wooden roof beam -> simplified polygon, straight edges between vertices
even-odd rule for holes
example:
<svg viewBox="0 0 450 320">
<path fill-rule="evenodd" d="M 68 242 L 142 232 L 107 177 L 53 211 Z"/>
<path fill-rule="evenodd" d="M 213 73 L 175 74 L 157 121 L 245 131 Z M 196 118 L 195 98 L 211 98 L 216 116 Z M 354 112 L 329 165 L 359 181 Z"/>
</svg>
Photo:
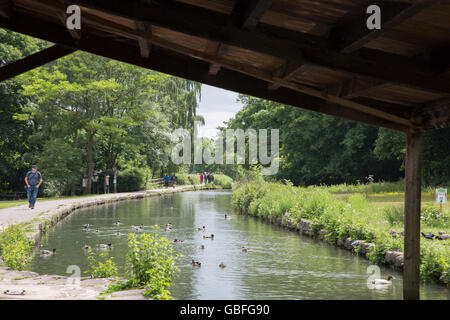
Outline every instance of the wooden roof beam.
<svg viewBox="0 0 450 320">
<path fill-rule="evenodd" d="M 91 34 L 78 41 L 69 36 L 63 28 L 36 20 L 36 18 L 16 16 L 14 24 L 9 20 L 0 19 L 0 26 L 8 29 L 52 42 L 59 43 L 92 53 L 150 69 L 225 89 L 303 108 L 309 110 L 323 113 L 351 120 L 404 132 L 408 131 L 410 127 L 363 111 L 338 105 L 329 101 L 287 88 L 281 88 L 275 91 L 267 90 L 267 80 L 260 80 L 251 76 L 229 69 L 225 69 L 215 77 L 208 74 L 209 65 L 203 61 L 178 54 L 173 54 L 157 47 L 152 52 L 152 59 L 146 59 L 141 56 L 138 48 L 122 42 L 113 40 L 106 40 L 95 35 Z"/>
<path fill-rule="evenodd" d="M 237 15 L 236 11 L 242 11 L 242 17 L 240 22 L 241 28 L 246 29 L 251 29 L 255 28 L 259 21 L 270 7 L 272 6 L 273 0 L 246 0 L 245 2 L 237 1 L 233 9 L 233 14 Z"/>
<path fill-rule="evenodd" d="M 77 39 L 81 39 L 81 29 L 75 29 L 71 30 L 66 27 L 67 25 L 67 20 L 68 16 L 66 12 L 61 12 L 58 16 L 61 22 L 66 28 L 67 30 L 73 38 Z M 82 19 L 81 22 L 82 24 Z"/>
<path fill-rule="evenodd" d="M 434 50 L 430 53 L 430 59 L 433 70 L 437 73 L 440 74 L 450 73 L 450 45 L 447 45 L 447 46 Z"/>
<path fill-rule="evenodd" d="M 0 68 L 0 82 L 7 80 L 16 76 L 60 58 L 73 52 L 77 50 L 59 45 L 55 45 L 53 46 L 38 52 L 14 62 L 8 64 Z"/>
<path fill-rule="evenodd" d="M 0 0 L 0 16 L 1 16 L 5 18 L 9 18 L 12 12 L 13 5 L 12 0 Z"/>
<path fill-rule="evenodd" d="M 316 37 L 301 33 L 259 24 L 253 31 L 242 30 L 231 23 L 229 16 L 177 2 L 166 1 L 145 6 L 135 2 L 129 4 L 119 0 L 70 0 L 70 2 L 106 12 L 119 16 L 135 20 L 146 21 L 154 25 L 233 46 L 278 57 L 287 60 L 297 61 L 302 55 L 312 64 L 352 75 L 361 78 L 385 81 L 400 85 L 436 92 L 443 92 L 450 93 L 449 77 L 445 76 L 440 78 L 436 77 L 425 61 L 398 56 L 364 48 L 357 53 L 361 56 L 349 57 L 333 50 L 326 49 L 324 44 Z M 385 65 L 391 66 L 387 70 Z"/>
<path fill-rule="evenodd" d="M 151 51 L 151 43 L 145 40 L 141 39 L 142 40 L 138 40 L 139 45 L 141 54 L 142 57 L 149 58 Z M 145 22 L 137 21 L 135 21 L 137 30 L 144 32 L 150 33 L 150 35 L 152 31 L 152 27 L 151 24 Z"/>
<path fill-rule="evenodd" d="M 422 108 L 417 108 L 417 114 L 424 119 L 423 121 L 426 128 L 430 129 L 438 129 L 448 127 L 450 123 L 450 96 L 442 99 L 425 104 Z"/>
<path fill-rule="evenodd" d="M 240 20 L 240 24 L 241 28 L 249 29 L 253 29 L 257 25 L 259 20 L 272 4 L 272 0 L 250 0 L 245 3 L 238 1 L 234 5 L 232 13 L 232 19 Z M 219 43 L 216 54 L 217 57 L 223 57 L 228 50 L 228 45 L 223 43 Z M 209 74 L 216 75 L 220 70 L 220 65 L 212 63 L 210 66 Z M 242 18 L 240 17 L 242 14 Z"/>
<path fill-rule="evenodd" d="M 215 55 L 220 58 L 224 57 L 228 51 L 229 47 L 228 46 L 223 44 L 224 43 L 219 43 L 218 47 L 217 47 Z M 216 63 L 211 63 L 210 65 L 209 74 L 211 75 L 215 75 L 220 71 L 221 67 L 222 66 Z"/>
<path fill-rule="evenodd" d="M 351 78 L 351 79 L 345 81 L 336 87 L 330 88 L 330 92 L 332 92 L 341 97 L 347 99 L 351 99 L 365 94 L 373 90 L 388 87 L 392 85 L 392 84 L 388 82 L 370 79 Z"/>
<path fill-rule="evenodd" d="M 413 3 L 383 2 L 373 3 L 381 8 L 381 29 L 375 29 L 371 30 L 366 27 L 366 22 L 369 15 L 365 13 L 358 18 L 333 29 L 330 34 L 331 41 L 338 50 L 344 53 L 350 53 L 359 49 L 366 45 L 368 43 L 385 34 L 395 27 L 418 13 L 428 7 L 431 6 L 432 2 Z"/>
<path fill-rule="evenodd" d="M 308 70 L 311 66 L 311 65 L 305 62 L 306 63 L 301 63 L 290 61 L 289 61 L 285 63 L 275 72 L 274 76 L 277 77 L 281 78 L 286 81 L 290 81 L 293 77 L 302 73 Z M 278 83 L 269 83 L 268 88 L 270 90 L 274 90 L 279 89 L 281 85 Z"/>
</svg>

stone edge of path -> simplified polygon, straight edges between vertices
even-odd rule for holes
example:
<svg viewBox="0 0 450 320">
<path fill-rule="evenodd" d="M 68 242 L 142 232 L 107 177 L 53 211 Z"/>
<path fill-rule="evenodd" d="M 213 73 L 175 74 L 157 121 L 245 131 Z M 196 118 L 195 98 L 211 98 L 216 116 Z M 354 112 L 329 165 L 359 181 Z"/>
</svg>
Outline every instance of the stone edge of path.
<svg viewBox="0 0 450 320">
<path fill-rule="evenodd" d="M 8 267 L 2 266 L 3 262 L 0 258 L 0 300 L 27 300 L 31 299 L 42 300 L 58 300 L 62 299 L 75 300 L 88 300 L 92 299 L 105 300 L 151 300 L 142 296 L 143 289 L 137 289 L 120 291 L 105 295 L 100 295 L 109 285 L 121 279 L 89 278 L 82 278 L 79 286 L 67 286 L 67 277 L 58 275 L 40 275 L 34 272 L 14 270 Z M 102 195 L 98 197 L 86 198 L 81 198 L 79 202 L 58 205 L 54 208 L 41 213 L 33 217 L 31 220 L 19 223 L 27 229 L 32 229 L 32 231 L 27 233 L 27 237 L 34 240 L 34 244 L 38 245 L 43 235 L 53 226 L 74 212 L 79 209 L 112 203 L 120 201 L 140 199 L 190 191 L 215 190 L 222 189 L 217 186 L 197 186 L 189 185 L 187 186 L 180 186 L 174 189 L 160 189 L 141 191 L 133 193 Z M 8 295 L 3 292 L 7 290 L 26 290 L 26 295 Z"/>
<path fill-rule="evenodd" d="M 30 271 L 21 271 L 13 270 L 7 267 L 0 267 L 0 300 L 152 300 L 143 296 L 144 289 L 136 289 L 120 291 L 107 294 L 101 294 L 112 284 L 121 279 L 107 278 L 93 278 L 85 277 L 80 279 L 79 283 L 73 283 L 70 278 L 58 275 L 39 275 L 38 273 Z M 19 293 L 25 291 L 24 294 L 15 294 L 11 295 L 6 293 L 9 289 L 10 292 Z"/>
</svg>

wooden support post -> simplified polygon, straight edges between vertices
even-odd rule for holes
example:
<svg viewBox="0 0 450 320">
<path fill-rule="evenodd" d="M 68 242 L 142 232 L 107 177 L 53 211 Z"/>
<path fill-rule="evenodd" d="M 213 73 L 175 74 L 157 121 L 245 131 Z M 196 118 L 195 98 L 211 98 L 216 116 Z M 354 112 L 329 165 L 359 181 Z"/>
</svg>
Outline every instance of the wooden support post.
<svg viewBox="0 0 450 320">
<path fill-rule="evenodd" d="M 420 262 L 420 220 L 421 198 L 421 164 L 422 142 L 422 133 L 417 131 L 411 131 L 407 133 L 407 144 L 405 174 L 405 182 L 406 186 L 405 193 L 405 218 L 404 222 L 405 228 L 404 253 L 403 282 L 403 298 L 406 300 L 417 300 L 420 298 L 419 291 L 419 286 L 420 276 L 419 272 Z"/>
</svg>

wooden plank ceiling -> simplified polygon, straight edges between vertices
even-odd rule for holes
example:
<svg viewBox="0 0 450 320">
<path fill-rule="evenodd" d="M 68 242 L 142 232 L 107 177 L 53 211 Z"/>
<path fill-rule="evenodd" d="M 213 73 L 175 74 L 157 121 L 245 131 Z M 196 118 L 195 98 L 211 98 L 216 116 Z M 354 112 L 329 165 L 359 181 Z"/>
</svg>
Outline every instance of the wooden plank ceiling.
<svg viewBox="0 0 450 320">
<path fill-rule="evenodd" d="M 413 0 L 361 1 L 345 0 L 129 0 L 0 0 L 0 27 L 23 33 L 55 43 L 59 47 L 82 50 L 215 86 L 295 106 L 373 125 L 401 131 L 438 129 L 450 125 L 450 1 Z M 78 4 L 81 8 L 82 29 L 68 32 L 65 24 L 67 5 Z M 366 25 L 366 7 L 372 4 L 380 5 L 382 15 L 382 30 L 367 30 Z M 19 73 L 45 62 L 41 54 L 40 59 L 28 58 L 26 68 L 9 68 L 1 79 L 11 78 L 13 69 Z M 49 51 L 53 60 L 58 52 L 62 55 L 72 52 L 55 48 Z"/>
</svg>

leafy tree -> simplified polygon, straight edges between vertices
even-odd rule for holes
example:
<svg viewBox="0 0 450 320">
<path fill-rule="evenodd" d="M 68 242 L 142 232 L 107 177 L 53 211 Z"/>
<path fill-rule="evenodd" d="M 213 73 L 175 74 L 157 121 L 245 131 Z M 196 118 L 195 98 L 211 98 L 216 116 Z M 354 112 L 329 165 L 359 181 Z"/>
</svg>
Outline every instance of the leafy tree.
<svg viewBox="0 0 450 320">
<path fill-rule="evenodd" d="M 154 169 L 161 168 L 167 159 L 169 143 L 168 129 L 176 125 L 189 125 L 194 122 L 200 88 L 198 84 L 82 52 L 78 52 L 59 60 L 50 66 L 33 70 L 22 77 L 23 85 L 22 94 L 32 101 L 24 105 L 18 119 L 30 121 L 34 126 L 33 139 L 40 140 L 44 146 L 46 140 L 56 138 L 71 141 L 77 146 L 84 145 L 84 153 L 76 148 L 71 152 L 65 154 L 72 159 L 67 159 L 65 166 L 77 159 L 84 163 L 87 182 L 84 192 L 90 193 L 94 169 L 111 170 L 132 162 L 132 166 L 148 166 Z M 59 172 L 59 180 L 69 176 L 75 177 L 80 175 L 79 168 L 73 168 L 71 174 Z M 64 148 L 61 144 L 61 140 L 55 140 L 53 146 Z M 44 160 L 52 156 L 40 156 Z M 46 149 L 38 152 L 50 151 Z"/>
<path fill-rule="evenodd" d="M 0 186 L 0 191 L 17 190 L 23 190 L 23 184 L 24 173 L 28 168 L 29 162 L 24 159 L 23 154 L 33 147 L 27 140 L 31 132 L 26 121 L 21 121 L 14 118 L 15 113 L 20 112 L 21 104 L 22 106 L 28 99 L 19 93 L 21 83 L 15 78 L 0 83 Z M 0 29 L 0 63 L 8 64 L 41 50 L 50 45 L 43 41 L 3 29 Z"/>
</svg>

